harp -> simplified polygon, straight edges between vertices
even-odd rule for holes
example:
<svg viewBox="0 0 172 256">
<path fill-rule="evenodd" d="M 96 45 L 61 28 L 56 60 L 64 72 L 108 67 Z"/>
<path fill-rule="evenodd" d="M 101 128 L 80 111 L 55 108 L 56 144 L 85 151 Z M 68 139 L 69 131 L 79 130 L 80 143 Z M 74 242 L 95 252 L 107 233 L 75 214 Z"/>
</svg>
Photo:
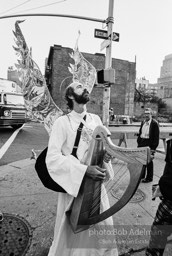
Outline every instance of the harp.
<svg viewBox="0 0 172 256">
<path fill-rule="evenodd" d="M 106 127 L 102 126 L 98 126 L 93 133 L 93 138 L 90 145 L 86 162 L 87 165 L 97 165 L 102 167 L 103 161 L 103 156 L 105 151 L 112 156 L 113 162 L 114 176 L 113 180 L 102 185 L 102 181 L 96 181 L 92 179 L 87 176 L 85 176 L 81 185 L 78 195 L 74 200 L 70 210 L 66 213 L 73 231 L 75 233 L 77 233 L 87 229 L 92 225 L 102 221 L 109 217 L 113 215 L 126 205 L 132 197 L 136 191 L 140 182 L 143 169 L 147 163 L 150 159 L 150 151 L 149 147 L 135 148 L 125 148 L 119 147 L 114 144 L 110 138 L 110 132 Z M 114 185 L 121 176 L 123 180 L 123 184 L 125 184 L 126 188 L 122 196 L 116 202 L 111 204 L 105 211 L 101 212 L 100 204 L 101 198 L 105 195 L 102 195 L 102 186 L 107 185 L 106 192 L 113 190 Z M 127 171 L 129 175 L 124 175 L 125 171 Z"/>
</svg>

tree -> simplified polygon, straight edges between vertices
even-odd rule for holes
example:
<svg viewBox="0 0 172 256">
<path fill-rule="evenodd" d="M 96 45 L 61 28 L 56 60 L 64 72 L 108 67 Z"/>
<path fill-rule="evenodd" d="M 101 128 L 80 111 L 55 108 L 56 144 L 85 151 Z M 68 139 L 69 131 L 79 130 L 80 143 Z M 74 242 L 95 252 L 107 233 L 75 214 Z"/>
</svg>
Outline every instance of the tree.
<svg viewBox="0 0 172 256">
<path fill-rule="evenodd" d="M 167 104 L 160 98 L 159 97 L 157 102 L 158 104 L 158 111 L 160 114 L 161 110 L 166 109 Z"/>
<path fill-rule="evenodd" d="M 152 95 L 150 93 L 146 92 L 146 90 L 142 88 L 140 89 L 135 89 L 134 101 L 137 102 L 141 102 L 145 103 L 147 102 L 151 102 L 152 98 Z"/>
<path fill-rule="evenodd" d="M 138 89 L 135 89 L 134 101 L 137 102 L 143 102 L 145 104 L 146 102 L 155 103 L 157 104 L 158 108 L 158 113 L 161 112 L 162 109 L 166 108 L 166 104 L 162 99 L 158 97 L 153 94 L 146 92 L 146 90 L 142 88 Z"/>
</svg>

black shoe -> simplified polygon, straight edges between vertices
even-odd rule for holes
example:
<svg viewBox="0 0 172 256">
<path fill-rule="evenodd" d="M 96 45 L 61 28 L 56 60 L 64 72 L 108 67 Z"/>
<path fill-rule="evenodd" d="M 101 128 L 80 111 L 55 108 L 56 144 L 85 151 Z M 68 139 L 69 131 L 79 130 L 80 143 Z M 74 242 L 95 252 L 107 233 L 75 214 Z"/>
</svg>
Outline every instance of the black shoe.
<svg viewBox="0 0 172 256">
<path fill-rule="evenodd" d="M 153 179 L 149 179 L 145 178 L 143 180 L 142 178 L 142 183 L 148 183 L 153 181 Z"/>
</svg>

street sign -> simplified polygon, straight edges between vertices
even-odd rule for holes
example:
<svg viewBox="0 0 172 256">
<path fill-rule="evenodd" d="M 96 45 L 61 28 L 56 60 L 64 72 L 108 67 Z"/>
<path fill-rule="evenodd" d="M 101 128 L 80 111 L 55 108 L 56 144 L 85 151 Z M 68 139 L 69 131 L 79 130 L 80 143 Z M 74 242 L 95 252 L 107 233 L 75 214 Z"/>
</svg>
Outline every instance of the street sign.
<svg viewBox="0 0 172 256">
<path fill-rule="evenodd" d="M 104 40 L 101 44 L 100 47 L 100 51 L 102 51 L 102 50 L 110 45 L 111 41 L 109 38 L 108 40 Z"/>
<path fill-rule="evenodd" d="M 105 30 L 99 29 L 95 29 L 94 32 L 94 37 L 105 39 L 107 39 L 111 37 L 109 36 L 108 38 L 108 32 Z M 119 42 L 119 33 L 113 32 L 112 39 L 112 41 Z"/>
<path fill-rule="evenodd" d="M 119 42 L 119 33 L 113 32 L 112 41 L 116 41 Z"/>
<path fill-rule="evenodd" d="M 94 37 L 98 38 L 107 39 L 108 38 L 107 34 L 108 36 L 108 32 L 105 30 L 95 29 L 94 33 Z"/>
<path fill-rule="evenodd" d="M 108 38 L 108 32 L 105 30 L 95 29 L 94 33 L 94 37 L 103 39 L 107 39 L 111 37 L 109 36 Z M 119 41 L 119 33 L 115 32 L 113 32 L 112 41 L 120 42 Z"/>
</svg>

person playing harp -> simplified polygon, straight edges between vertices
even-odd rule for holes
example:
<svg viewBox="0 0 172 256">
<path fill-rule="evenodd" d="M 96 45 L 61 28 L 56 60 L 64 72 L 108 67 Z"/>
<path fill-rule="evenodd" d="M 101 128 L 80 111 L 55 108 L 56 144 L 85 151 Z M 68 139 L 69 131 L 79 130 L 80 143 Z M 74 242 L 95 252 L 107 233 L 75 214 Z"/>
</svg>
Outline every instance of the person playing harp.
<svg viewBox="0 0 172 256">
<path fill-rule="evenodd" d="M 73 74 L 72 79 L 65 92 L 65 97 L 70 111 L 67 115 L 56 105 L 51 97 L 44 78 L 40 71 L 38 65 L 34 62 L 19 25 L 22 21 L 16 21 L 14 35 L 15 35 L 17 47 L 13 47 L 19 57 L 17 67 L 22 86 L 22 91 L 28 113 L 36 120 L 44 124 L 45 128 L 50 135 L 46 160 L 46 164 L 51 178 L 64 189 L 66 193 L 57 192 L 57 211 L 56 222 L 54 232 L 54 238 L 48 256 L 113 256 L 118 256 L 118 251 L 115 236 L 109 245 L 106 231 L 113 229 L 113 222 L 112 215 L 121 209 L 130 199 L 136 190 L 141 178 L 141 170 L 142 166 L 147 164 L 148 154 L 147 148 L 131 149 L 123 149 L 114 145 L 109 138 L 108 130 L 103 127 L 99 116 L 87 112 L 86 105 L 90 98 L 90 94 L 93 88 L 96 78 L 96 70 L 82 55 L 78 49 L 77 44 L 71 56 L 74 60 L 74 65 L 70 65 L 69 71 Z M 88 180 L 95 184 L 99 183 L 101 188 L 101 197 L 95 197 L 94 207 L 91 213 L 91 218 L 83 222 L 87 227 L 77 232 L 78 225 L 73 229 L 71 220 L 75 220 L 75 205 L 80 197 L 83 184 L 87 184 Z M 110 160 L 110 155 L 120 160 L 117 165 L 122 172 L 128 166 L 130 173 L 130 183 L 123 195 L 116 204 L 110 207 L 108 196 L 105 190 L 104 182 L 114 178 L 114 172 Z M 97 154 L 100 152 L 95 152 L 101 159 L 101 164 L 93 164 L 90 160 L 95 139 L 94 137 L 96 132 L 103 142 L 104 148 L 99 151 L 104 154 Z M 103 238 L 101 235 L 103 226 L 104 231 Z M 97 214 L 97 204 L 100 210 Z M 88 221 L 88 226 L 84 223 Z M 99 200 L 96 205 L 97 198 Z M 97 233 L 93 235 L 95 230 Z"/>
<path fill-rule="evenodd" d="M 101 168 L 96 165 L 86 165 L 85 163 L 87 156 L 89 145 L 92 138 L 92 134 L 94 130 L 98 125 L 103 125 L 98 115 L 92 114 L 87 112 L 86 105 L 90 97 L 90 89 L 85 83 L 85 85 L 79 82 L 74 82 L 69 85 L 66 90 L 65 96 L 67 104 L 71 111 L 69 114 L 60 117 L 54 122 L 49 141 L 46 161 L 47 167 L 51 176 L 60 186 L 64 188 L 67 193 L 57 193 L 57 215 L 54 233 L 54 239 L 51 247 L 48 256 L 56 256 L 60 255 L 69 256 L 86 256 L 99 255 L 103 256 L 107 255 L 112 256 L 118 256 L 118 251 L 115 242 L 113 244 L 113 248 L 100 248 L 100 244 L 98 244 L 97 239 L 90 236 L 90 230 L 85 230 L 80 233 L 74 234 L 68 221 L 66 213 L 70 208 L 74 198 L 77 196 L 84 177 L 88 176 L 95 180 L 107 180 L 107 175 L 109 178 L 109 174 L 105 168 Z M 75 156 L 71 154 L 76 137 L 77 129 L 82 121 L 83 126 L 79 143 Z M 104 221 L 103 225 L 113 226 L 112 216 Z M 109 206 L 108 197 L 103 202 L 102 208 L 108 208 Z M 108 154 L 105 154 L 104 159 L 107 163 L 110 159 Z"/>
<path fill-rule="evenodd" d="M 110 255 L 117 256 L 118 253 L 115 242 L 112 249 L 100 248 L 99 244 L 93 238 L 89 236 L 89 229 L 78 234 L 74 234 L 68 222 L 66 212 L 70 207 L 73 200 L 77 196 L 83 179 L 86 175 L 98 180 L 105 180 L 108 176 L 106 170 L 97 166 L 89 166 L 84 164 L 94 128 L 102 123 L 99 117 L 93 114 L 87 113 L 86 104 L 88 101 L 96 79 L 96 70 L 82 55 L 78 49 L 78 39 L 74 51 L 71 56 L 74 60 L 74 65 L 70 64 L 69 70 L 72 74 L 72 80 L 66 91 L 66 98 L 68 105 L 71 110 L 68 115 L 64 115 L 63 111 L 55 104 L 48 90 L 45 79 L 38 66 L 32 58 L 32 55 L 27 45 L 19 24 L 24 21 L 15 21 L 15 29 L 14 33 L 16 46 L 14 48 L 18 57 L 18 62 L 16 66 L 21 83 L 21 87 L 25 102 L 25 105 L 29 115 L 39 122 L 42 123 L 50 136 L 46 161 L 49 172 L 51 176 L 67 193 L 57 193 L 57 214 L 54 232 L 54 238 L 48 256 L 77 256 Z M 77 131 L 82 122 L 83 126 L 77 151 L 75 147 L 75 154 L 71 155 Z M 113 226 L 112 217 L 105 221 L 105 224 Z M 108 200 L 104 201 L 103 208 L 109 207 Z M 108 153 L 104 158 L 106 162 L 110 161 Z"/>
</svg>

